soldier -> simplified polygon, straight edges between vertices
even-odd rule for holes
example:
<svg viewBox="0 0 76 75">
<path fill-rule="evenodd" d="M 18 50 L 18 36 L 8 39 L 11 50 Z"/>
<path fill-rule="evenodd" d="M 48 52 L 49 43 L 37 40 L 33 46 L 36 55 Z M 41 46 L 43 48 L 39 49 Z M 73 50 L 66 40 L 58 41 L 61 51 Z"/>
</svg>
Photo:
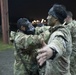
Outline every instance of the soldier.
<svg viewBox="0 0 76 75">
<path fill-rule="evenodd" d="M 49 10 L 47 19 L 48 21 L 48 25 L 52 26 L 51 30 L 50 31 L 51 34 L 49 40 L 47 44 L 46 43 L 43 45 L 45 46 L 40 49 L 38 49 L 38 53 L 37 60 L 40 66 L 42 66 L 46 61 L 46 65 L 45 74 L 42 75 L 71 75 L 70 70 L 70 57 L 72 50 L 72 44 L 70 31 L 62 25 L 64 21 L 64 20 L 67 16 L 66 9 L 61 5 L 54 4 L 56 5 L 52 5 L 54 6 Z"/>
<path fill-rule="evenodd" d="M 66 26 L 70 31 L 71 32 L 72 40 L 72 46 L 73 44 L 72 49 L 71 62 L 71 73 L 72 75 L 76 75 L 76 64 L 75 66 L 76 60 L 76 21 L 72 19 L 73 15 L 72 12 L 68 11 L 67 14 L 67 18 L 65 20 L 66 24 L 67 22 Z"/>
<path fill-rule="evenodd" d="M 14 69 L 14 75 L 39 75 L 39 71 L 38 73 L 39 67 L 36 61 L 37 50 L 36 52 L 37 48 L 40 48 L 42 46 L 41 42 L 42 44 L 41 40 L 42 38 L 47 42 L 48 37 L 49 39 L 50 32 L 46 30 L 50 29 L 49 28 L 49 26 L 45 27 L 47 26 L 41 27 L 39 28 L 38 26 L 35 30 L 32 25 L 28 20 L 29 19 L 24 18 L 20 18 L 17 22 L 17 25 L 19 30 L 15 33 L 16 32 L 11 32 L 11 36 L 13 41 L 14 39 L 14 43 L 16 50 L 14 54 L 15 54 L 15 58 Z M 38 35 L 33 35 L 33 34 L 37 34 Z M 41 33 L 44 32 L 44 34 Z"/>
</svg>

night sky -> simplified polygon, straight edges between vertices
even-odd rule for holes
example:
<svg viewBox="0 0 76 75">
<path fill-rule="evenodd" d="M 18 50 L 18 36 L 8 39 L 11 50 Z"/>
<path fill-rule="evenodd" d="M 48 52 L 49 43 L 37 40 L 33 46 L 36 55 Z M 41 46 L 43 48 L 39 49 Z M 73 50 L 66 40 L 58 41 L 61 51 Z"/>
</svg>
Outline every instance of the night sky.
<svg viewBox="0 0 76 75">
<path fill-rule="evenodd" d="M 64 5 L 67 9 L 68 10 L 72 12 L 73 14 L 73 18 L 76 19 L 76 0 L 8 0 L 8 2 L 9 6 L 8 4 L 9 10 L 9 18 L 10 22 L 15 22 L 21 17 L 26 17 L 30 19 L 39 19 L 39 20 L 43 18 L 47 19 L 46 18 L 48 14 L 48 10 L 52 7 L 52 5 L 56 3 L 56 4 L 60 4 Z"/>
</svg>

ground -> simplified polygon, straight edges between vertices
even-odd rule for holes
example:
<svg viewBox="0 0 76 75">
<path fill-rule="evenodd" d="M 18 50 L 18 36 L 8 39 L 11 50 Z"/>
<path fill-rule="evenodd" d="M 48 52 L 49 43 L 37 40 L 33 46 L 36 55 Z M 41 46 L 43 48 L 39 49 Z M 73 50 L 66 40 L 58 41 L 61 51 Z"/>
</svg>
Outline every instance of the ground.
<svg viewBox="0 0 76 75">
<path fill-rule="evenodd" d="M 13 68 L 14 56 L 14 52 L 13 54 L 14 50 L 12 49 L 7 49 L 9 50 L 0 51 L 0 75 L 14 75 L 13 72 Z"/>
</svg>

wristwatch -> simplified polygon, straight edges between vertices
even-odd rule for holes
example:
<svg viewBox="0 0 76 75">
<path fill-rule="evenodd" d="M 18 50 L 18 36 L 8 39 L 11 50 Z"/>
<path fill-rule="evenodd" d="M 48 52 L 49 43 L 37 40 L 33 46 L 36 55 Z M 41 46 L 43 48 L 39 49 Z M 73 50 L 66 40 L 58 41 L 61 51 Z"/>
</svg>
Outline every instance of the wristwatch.
<svg viewBox="0 0 76 75">
<path fill-rule="evenodd" d="M 49 58 L 53 60 L 56 56 L 56 55 L 58 52 L 53 48 L 51 48 L 53 52 L 53 55 Z"/>
</svg>

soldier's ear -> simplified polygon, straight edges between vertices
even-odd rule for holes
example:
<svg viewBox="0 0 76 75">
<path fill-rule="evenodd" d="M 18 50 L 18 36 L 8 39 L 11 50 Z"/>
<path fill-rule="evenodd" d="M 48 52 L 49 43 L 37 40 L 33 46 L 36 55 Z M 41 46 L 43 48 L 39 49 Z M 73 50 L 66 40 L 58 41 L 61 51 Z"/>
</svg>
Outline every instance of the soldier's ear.
<svg viewBox="0 0 76 75">
<path fill-rule="evenodd" d="M 58 19 L 54 17 L 57 22 Z"/>
<path fill-rule="evenodd" d="M 25 31 L 25 27 L 23 26 L 21 26 L 21 30 Z"/>
</svg>

